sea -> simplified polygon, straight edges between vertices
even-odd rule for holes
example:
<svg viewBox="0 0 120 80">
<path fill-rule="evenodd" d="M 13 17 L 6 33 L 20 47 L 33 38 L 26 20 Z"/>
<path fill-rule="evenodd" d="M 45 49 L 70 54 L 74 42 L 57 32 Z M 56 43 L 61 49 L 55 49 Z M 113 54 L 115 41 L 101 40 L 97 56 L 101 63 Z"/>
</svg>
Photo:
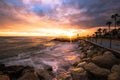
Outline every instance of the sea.
<svg viewBox="0 0 120 80">
<path fill-rule="evenodd" d="M 74 64 L 74 63 L 79 61 L 80 60 L 79 55 L 80 57 L 80 51 L 78 49 L 78 43 L 76 42 L 71 42 L 73 43 L 68 42 L 64 42 L 56 41 L 52 40 L 55 38 L 51 37 L 0 37 L 0 63 L 3 63 L 7 66 L 20 65 L 27 66 L 31 66 L 35 68 L 36 69 L 41 69 L 45 68 L 46 65 L 51 66 L 55 72 L 59 70 L 60 69 L 68 69 L 70 65 Z"/>
</svg>

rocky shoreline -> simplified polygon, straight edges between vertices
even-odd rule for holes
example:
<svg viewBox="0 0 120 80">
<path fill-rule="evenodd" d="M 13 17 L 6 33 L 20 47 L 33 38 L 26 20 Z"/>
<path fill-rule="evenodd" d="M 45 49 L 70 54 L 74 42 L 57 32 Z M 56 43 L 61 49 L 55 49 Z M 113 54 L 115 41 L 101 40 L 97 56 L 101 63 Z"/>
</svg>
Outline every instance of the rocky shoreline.
<svg viewBox="0 0 120 80">
<path fill-rule="evenodd" d="M 45 69 L 41 69 L 37 70 L 30 66 L 5 66 L 4 64 L 0 64 L 0 80 L 120 80 L 120 58 L 114 55 L 113 52 L 110 51 L 105 49 L 92 44 L 81 40 L 82 41 L 78 41 L 79 45 L 78 47 L 78 51 L 80 51 L 80 61 L 75 63 L 72 66 L 71 64 L 70 68 L 66 70 L 68 71 L 59 71 L 59 73 L 55 73 L 52 66 L 46 66 L 46 68 Z"/>
</svg>

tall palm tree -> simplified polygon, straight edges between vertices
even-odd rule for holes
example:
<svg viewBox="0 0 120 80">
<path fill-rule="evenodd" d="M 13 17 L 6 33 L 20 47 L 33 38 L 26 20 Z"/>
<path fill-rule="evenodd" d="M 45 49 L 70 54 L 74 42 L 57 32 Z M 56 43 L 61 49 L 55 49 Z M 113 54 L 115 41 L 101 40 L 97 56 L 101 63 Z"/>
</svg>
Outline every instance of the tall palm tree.
<svg viewBox="0 0 120 80">
<path fill-rule="evenodd" d="M 110 41 L 110 49 L 111 47 L 111 42 L 112 44 L 111 36 L 110 27 L 112 23 L 112 21 L 111 23 L 110 21 L 105 24 L 108 25 L 109 29 Z"/>
<path fill-rule="evenodd" d="M 97 30 L 99 34 L 99 37 L 101 37 L 101 35 L 102 31 L 101 33 L 102 29 L 100 28 Z"/>
<path fill-rule="evenodd" d="M 114 19 L 115 23 L 115 30 L 117 26 L 117 17 L 120 15 L 116 14 L 114 14 L 110 17 Z"/>
<path fill-rule="evenodd" d="M 110 27 L 112 23 L 112 21 L 111 23 L 110 21 L 105 24 L 109 26 L 108 27 L 109 29 L 108 28 L 110 34 Z"/>
</svg>

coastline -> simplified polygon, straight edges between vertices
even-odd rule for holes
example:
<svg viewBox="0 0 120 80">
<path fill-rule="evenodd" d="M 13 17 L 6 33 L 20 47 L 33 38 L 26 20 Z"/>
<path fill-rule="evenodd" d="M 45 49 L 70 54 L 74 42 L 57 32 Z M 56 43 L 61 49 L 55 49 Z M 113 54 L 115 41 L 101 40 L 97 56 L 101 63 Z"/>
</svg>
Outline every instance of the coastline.
<svg viewBox="0 0 120 80">
<path fill-rule="evenodd" d="M 79 46 L 78 46 L 77 50 L 80 51 L 80 61 L 76 62 L 73 64 L 72 65 L 68 65 L 69 67 L 66 66 L 67 70 L 65 71 L 61 69 L 58 73 L 54 72 L 54 67 L 46 65 L 47 66 L 43 69 L 37 70 L 32 67 L 28 66 L 11 66 L 7 67 L 3 64 L 0 65 L 0 76 L 2 76 L 2 79 L 11 80 L 27 80 L 25 79 L 34 80 L 67 80 L 113 80 L 113 77 L 115 80 L 119 80 L 120 79 L 119 74 L 120 76 L 120 58 L 116 57 L 112 52 L 106 49 L 102 48 L 99 47 L 87 42 L 82 40 L 78 40 L 78 42 Z M 15 76 L 12 74 L 16 74 Z M 57 41 L 59 41 L 58 39 Z"/>
</svg>

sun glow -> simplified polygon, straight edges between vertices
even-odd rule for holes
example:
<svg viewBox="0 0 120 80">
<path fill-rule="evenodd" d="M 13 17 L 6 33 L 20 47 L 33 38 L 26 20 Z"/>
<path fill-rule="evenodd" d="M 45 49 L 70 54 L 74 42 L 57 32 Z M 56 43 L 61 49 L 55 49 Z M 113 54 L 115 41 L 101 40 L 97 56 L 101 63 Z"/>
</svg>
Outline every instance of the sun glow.
<svg viewBox="0 0 120 80">
<path fill-rule="evenodd" d="M 72 37 L 74 34 L 72 32 L 68 32 L 67 35 L 68 37 Z"/>
<path fill-rule="evenodd" d="M 79 36 L 84 36 L 88 34 L 89 33 L 91 33 L 86 30 L 82 29 L 71 29 L 67 28 L 61 29 L 63 28 L 59 29 L 61 28 L 57 29 L 59 28 L 46 28 L 48 29 L 44 28 L 29 28 L 29 31 L 28 29 L 26 30 L 27 29 L 23 29 L 15 30 L 17 29 L 13 30 L 1 30 L 0 32 L 0 36 L 49 36 L 53 37 L 51 36 L 56 37 L 60 37 L 67 38 L 71 39 L 69 38 L 73 39 L 77 37 L 77 34 L 79 34 Z"/>
</svg>

